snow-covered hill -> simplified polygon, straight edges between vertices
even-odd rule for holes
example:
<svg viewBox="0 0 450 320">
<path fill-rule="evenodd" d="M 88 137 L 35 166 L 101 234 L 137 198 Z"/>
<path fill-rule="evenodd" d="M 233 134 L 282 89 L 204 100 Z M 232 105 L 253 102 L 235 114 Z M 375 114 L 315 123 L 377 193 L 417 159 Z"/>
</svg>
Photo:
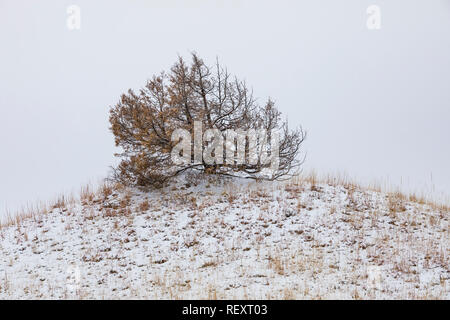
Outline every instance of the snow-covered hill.
<svg viewBox="0 0 450 320">
<path fill-rule="evenodd" d="M 349 183 L 295 179 L 289 182 L 257 182 L 209 179 L 206 183 L 190 175 L 188 182 L 181 179 L 171 187 L 156 191 L 146 192 L 126 188 L 105 186 L 97 192 L 83 191 L 80 200 L 60 200 L 47 213 L 35 215 L 0 229 L 0 298 L 64 298 L 97 299 L 107 298 L 198 299 L 258 299 L 348 298 L 352 299 L 391 298 L 450 299 L 449 228 L 449 207 L 428 204 L 414 197 L 365 189 Z"/>
</svg>

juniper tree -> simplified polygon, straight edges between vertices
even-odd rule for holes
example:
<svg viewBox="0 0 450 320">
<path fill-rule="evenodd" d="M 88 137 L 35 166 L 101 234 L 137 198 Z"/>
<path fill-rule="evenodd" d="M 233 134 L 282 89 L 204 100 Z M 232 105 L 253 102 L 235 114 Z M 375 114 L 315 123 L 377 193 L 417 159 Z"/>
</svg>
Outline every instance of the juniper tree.
<svg viewBox="0 0 450 320">
<path fill-rule="evenodd" d="M 282 121 L 280 113 L 271 99 L 261 106 L 257 102 L 247 84 L 233 76 L 217 61 L 213 67 L 209 66 L 193 52 L 190 64 L 180 56 L 169 72 L 163 72 L 152 77 L 138 93 L 130 89 L 110 111 L 110 122 L 116 145 L 123 150 L 115 155 L 121 158 L 120 164 L 114 169 L 114 178 L 128 185 L 160 187 L 171 178 L 189 169 L 211 174 L 216 174 L 258 179 L 278 179 L 294 174 L 303 161 L 299 159 L 300 147 L 306 136 L 301 127 L 295 130 L 290 130 L 286 121 Z M 181 164 L 173 159 L 173 150 L 180 142 L 179 136 L 173 136 L 174 132 L 181 129 L 195 137 L 194 127 L 200 123 L 201 129 L 212 129 L 223 137 L 226 142 L 224 148 L 214 148 L 211 154 L 216 157 L 223 152 L 223 161 L 209 162 L 195 157 L 195 153 L 183 154 L 185 161 Z M 278 133 L 277 150 L 278 161 L 276 168 L 270 167 L 266 160 L 250 161 L 252 147 L 256 149 L 260 155 L 263 151 L 274 157 L 273 140 L 274 132 Z M 226 135 L 236 129 L 240 134 L 228 141 Z M 200 152 L 211 151 L 206 140 L 204 145 L 200 147 Z M 196 147 L 193 140 L 184 141 L 184 146 Z M 244 155 L 239 155 L 239 137 L 243 137 L 241 144 Z M 266 132 L 254 139 L 250 136 L 256 132 Z M 205 138 L 200 135 L 201 141 Z"/>
</svg>

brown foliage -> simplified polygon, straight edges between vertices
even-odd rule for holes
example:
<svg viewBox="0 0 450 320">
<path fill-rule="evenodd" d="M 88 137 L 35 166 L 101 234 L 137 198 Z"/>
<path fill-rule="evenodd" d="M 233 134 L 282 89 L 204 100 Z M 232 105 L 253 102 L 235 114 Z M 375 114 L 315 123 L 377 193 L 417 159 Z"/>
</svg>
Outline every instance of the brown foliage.
<svg viewBox="0 0 450 320">
<path fill-rule="evenodd" d="M 194 52 L 189 66 L 180 56 L 168 73 L 162 72 L 148 81 L 145 86 L 137 94 L 130 89 L 110 111 L 110 122 L 116 145 L 122 148 L 123 152 L 117 155 L 122 161 L 114 171 L 114 178 L 125 184 L 141 186 L 161 186 L 170 178 L 188 169 L 195 169 L 201 172 L 228 175 L 239 175 L 248 178 L 264 178 L 258 175 L 264 167 L 260 163 L 251 165 L 247 164 L 234 166 L 223 164 L 189 163 L 183 166 L 175 166 L 171 160 L 171 150 L 177 142 L 171 140 L 172 131 L 181 128 L 193 133 L 194 121 L 201 121 L 204 128 L 218 129 L 223 135 L 227 129 L 264 129 L 268 131 L 275 129 L 280 130 L 279 157 L 279 169 L 270 179 L 276 179 L 289 174 L 302 163 L 297 159 L 300 145 L 305 140 L 305 133 L 300 129 L 293 131 L 288 130 L 287 123 L 280 121 L 280 113 L 276 108 L 273 101 L 269 99 L 263 107 L 259 106 L 245 83 L 232 76 L 217 62 L 214 67 L 209 67 Z"/>
</svg>

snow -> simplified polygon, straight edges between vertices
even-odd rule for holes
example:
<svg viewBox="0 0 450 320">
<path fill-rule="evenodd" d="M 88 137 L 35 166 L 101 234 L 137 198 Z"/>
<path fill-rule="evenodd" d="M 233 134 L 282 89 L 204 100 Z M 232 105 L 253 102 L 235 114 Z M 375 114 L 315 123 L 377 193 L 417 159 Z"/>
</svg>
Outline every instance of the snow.
<svg viewBox="0 0 450 320">
<path fill-rule="evenodd" d="M 449 211 L 436 205 L 414 202 L 402 197 L 353 186 L 295 180 L 286 182 L 256 182 L 245 180 L 184 181 L 180 178 L 175 184 L 160 190 L 147 192 L 126 188 L 115 190 L 110 194 L 95 193 L 92 198 L 74 201 L 0 230 L 0 299 L 7 299 L 104 299 L 333 299 L 450 299 L 449 242 Z"/>
</svg>

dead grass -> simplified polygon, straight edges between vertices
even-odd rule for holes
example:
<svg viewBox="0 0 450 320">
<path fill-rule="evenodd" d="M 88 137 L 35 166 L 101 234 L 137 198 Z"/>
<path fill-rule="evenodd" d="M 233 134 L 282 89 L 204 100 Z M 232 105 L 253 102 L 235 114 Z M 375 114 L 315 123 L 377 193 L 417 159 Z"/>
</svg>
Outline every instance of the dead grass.
<svg viewBox="0 0 450 320">
<path fill-rule="evenodd" d="M 139 211 L 141 212 L 145 212 L 149 210 L 150 208 L 150 202 L 147 200 L 142 201 L 139 205 Z"/>
<path fill-rule="evenodd" d="M 193 210 L 185 230 L 175 230 L 173 236 L 189 235 L 169 248 L 175 252 L 186 248 L 195 252 L 194 256 L 202 254 L 202 238 L 205 234 L 223 243 L 227 232 L 236 228 L 243 237 L 250 233 L 255 235 L 252 245 L 258 248 L 263 247 L 275 228 L 283 229 L 287 222 L 298 223 L 296 219 L 314 208 L 314 202 L 318 200 L 326 202 L 323 198 L 327 188 L 323 184 L 336 185 L 346 200 L 342 205 L 328 202 L 329 215 L 325 215 L 329 222 L 338 222 L 343 216 L 346 229 L 338 232 L 352 231 L 342 241 L 342 246 L 351 247 L 353 252 L 345 254 L 349 261 L 343 266 L 333 255 L 333 245 L 320 241 L 314 227 L 333 228 L 333 224 L 323 224 L 320 219 L 311 229 L 294 226 L 288 232 L 296 237 L 300 243 L 290 243 L 285 247 L 269 248 L 267 254 L 259 254 L 254 262 L 266 266 L 275 276 L 267 281 L 296 275 L 300 278 L 321 279 L 339 271 L 345 274 L 345 284 L 361 283 L 361 279 L 357 278 L 355 269 L 360 267 L 362 255 L 366 254 L 373 265 L 388 265 L 407 283 L 416 281 L 418 257 L 425 256 L 424 268 L 440 267 L 449 271 L 449 257 L 444 244 L 435 241 L 419 239 L 415 231 L 429 226 L 441 233 L 441 242 L 449 238 L 449 230 L 444 230 L 448 217 L 449 207 L 413 194 L 409 195 L 398 192 L 389 192 L 376 203 L 372 202 L 370 188 L 365 188 L 343 178 L 327 177 L 323 180 L 315 174 L 310 177 L 294 179 L 278 186 L 276 190 L 271 190 L 265 185 L 257 185 L 256 189 L 248 188 L 241 190 L 228 185 L 223 194 L 217 194 L 217 202 L 213 196 L 192 197 L 192 193 L 167 192 L 151 202 L 146 198 L 140 202 L 133 201 L 133 192 L 121 186 L 104 185 L 95 190 L 90 187 L 83 187 L 79 200 L 84 204 L 84 222 L 96 220 L 99 212 L 106 217 L 119 217 L 110 220 L 111 228 L 102 230 L 117 232 L 123 229 L 127 232 L 120 245 L 133 244 L 136 237 L 132 219 L 144 219 L 149 226 L 162 216 L 167 217 L 166 223 L 172 223 L 172 216 L 179 206 Z M 210 273 L 219 273 L 224 262 L 231 263 L 240 259 L 254 247 L 245 247 L 236 239 L 232 249 L 225 249 L 216 256 L 210 256 L 197 266 L 198 275 L 208 277 L 200 282 L 203 288 L 201 298 L 245 297 L 251 289 L 229 288 L 229 293 L 214 283 L 214 277 L 209 277 Z M 17 225 L 18 241 L 28 241 L 27 229 L 21 227 L 21 222 L 29 218 L 39 222 L 48 210 L 58 210 L 70 216 L 73 199 L 70 195 L 59 197 L 48 206 L 25 209 L 17 218 L 10 218 L 9 225 Z M 201 285 L 188 282 L 182 276 L 174 277 L 165 272 L 155 276 L 154 284 L 160 297 L 182 298 L 187 296 L 191 287 Z M 318 298 L 327 297 L 305 283 L 284 287 L 281 291 L 271 293 L 275 298 L 293 299 L 301 297 Z M 225 203 L 224 215 L 231 207 L 240 210 L 236 226 L 222 217 L 205 227 L 201 222 L 208 218 L 206 212 L 218 202 Z M 410 298 L 445 298 L 447 279 L 441 278 L 438 285 L 442 287 L 441 295 L 432 290 L 419 294 L 407 291 Z M 99 264 L 105 256 L 95 248 L 82 255 L 83 261 Z M 241 277 L 252 277 L 251 266 L 242 265 L 236 272 Z M 259 216 L 254 220 L 248 219 L 245 212 L 252 207 L 260 208 Z M 352 287 L 351 295 L 355 299 L 367 298 L 362 288 Z M 378 228 L 372 243 L 366 243 L 366 232 L 372 228 Z M 166 258 L 150 259 L 153 267 L 166 266 Z M 83 235 L 90 234 L 92 223 L 85 223 Z M 292 215 L 281 214 L 291 207 L 297 211 Z M 33 243 L 32 251 L 40 255 L 41 248 Z M 384 219 L 393 223 L 378 229 Z M 269 201 L 277 201 L 279 206 L 275 209 Z M 8 284 L 0 279 L 0 287 L 5 288 Z M 257 275 L 258 280 L 266 279 L 267 275 Z M 73 226 L 67 223 L 66 230 L 72 230 Z M 137 214 L 150 210 L 153 214 Z M 109 206 L 113 199 L 117 205 Z M 440 214 L 430 214 L 430 209 Z M 282 193 L 274 196 L 274 191 Z"/>
<path fill-rule="evenodd" d="M 284 189 L 287 193 L 287 199 L 294 199 L 298 198 L 298 194 L 304 191 L 306 185 L 314 192 L 321 193 L 320 184 L 327 184 L 331 186 L 341 186 L 348 190 L 349 206 L 349 210 L 359 211 L 362 209 L 357 206 L 353 196 L 355 192 L 365 192 L 369 191 L 378 192 L 383 192 L 383 189 L 379 183 L 373 183 L 366 186 L 361 186 L 346 175 L 339 174 L 319 176 L 315 171 L 294 177 L 285 183 Z M 113 195 L 122 194 L 122 197 L 118 205 L 120 209 L 119 215 L 127 215 L 130 211 L 126 209 L 131 205 L 132 191 L 119 183 L 102 182 L 96 190 L 90 183 L 81 188 L 79 197 L 81 204 L 87 206 L 91 205 L 95 202 L 103 202 Z M 60 195 L 54 202 L 49 205 L 41 203 L 35 206 L 23 208 L 13 214 L 7 211 L 5 220 L 0 222 L 0 229 L 4 227 L 14 225 L 20 223 L 24 220 L 36 217 L 47 213 L 51 210 L 56 209 L 69 212 L 72 205 L 76 203 L 76 198 L 71 194 L 66 195 Z M 405 203 L 410 202 L 429 207 L 433 210 L 440 212 L 442 217 L 450 213 L 450 204 L 432 200 L 428 197 L 414 193 L 409 194 L 396 191 L 394 192 L 387 192 L 388 196 L 387 200 L 389 211 L 392 217 L 406 210 Z M 226 201 L 232 206 L 239 197 L 239 191 L 230 185 L 225 185 L 223 195 Z M 249 196 L 250 200 L 270 199 L 271 193 L 262 187 L 249 192 Z M 142 212 L 149 210 L 149 204 L 144 203 L 140 204 L 138 209 Z M 193 196 L 190 200 L 191 207 L 198 208 L 197 199 Z M 196 175 L 190 178 L 192 184 L 198 185 L 200 177 Z M 298 203 L 298 210 L 304 209 L 309 207 L 308 203 Z M 210 179 L 209 184 L 213 183 L 215 184 L 222 183 L 218 180 Z M 116 215 L 114 211 L 109 210 L 106 214 L 106 216 Z M 368 199 L 366 206 L 371 202 Z M 199 205 L 207 206 L 207 203 Z M 389 187 L 390 191 L 395 188 Z M 104 206 L 111 206 L 109 203 Z M 334 213 L 334 208 L 330 213 Z"/>
<path fill-rule="evenodd" d="M 434 199 L 432 194 L 427 195 L 414 193 L 403 192 L 393 185 L 387 185 L 383 187 L 381 183 L 377 182 L 370 183 L 362 185 L 347 175 L 338 174 L 328 174 L 320 176 L 313 170 L 308 173 L 304 173 L 293 178 L 286 184 L 287 191 L 295 189 L 295 187 L 300 188 L 309 185 L 312 190 L 319 191 L 316 186 L 320 184 L 325 184 L 336 187 L 341 186 L 349 191 L 349 197 L 351 198 L 353 192 L 358 191 L 370 191 L 380 193 L 384 192 L 389 195 L 391 212 L 403 212 L 403 204 L 407 201 L 421 205 L 428 206 L 437 212 L 450 213 L 450 203 L 447 201 L 438 200 Z"/>
</svg>

